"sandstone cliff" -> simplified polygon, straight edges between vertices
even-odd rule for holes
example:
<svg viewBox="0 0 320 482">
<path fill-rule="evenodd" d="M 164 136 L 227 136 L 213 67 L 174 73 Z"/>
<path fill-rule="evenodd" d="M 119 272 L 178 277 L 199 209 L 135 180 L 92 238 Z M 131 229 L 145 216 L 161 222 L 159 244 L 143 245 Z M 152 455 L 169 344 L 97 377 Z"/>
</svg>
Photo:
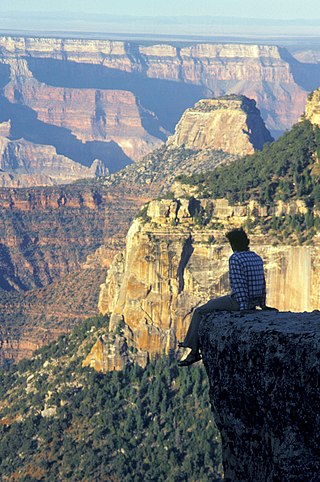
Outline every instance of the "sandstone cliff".
<svg viewBox="0 0 320 482">
<path fill-rule="evenodd" d="M 46 153 L 42 168 L 28 177 L 11 173 L 2 175 L 2 185 L 17 186 L 70 181 L 70 165 L 73 161 L 80 178 L 93 172 L 85 170 L 96 160 L 111 172 L 115 172 L 134 161 L 138 160 L 160 146 L 173 131 L 182 113 L 200 99 L 232 93 L 244 95 L 256 101 L 268 128 L 278 134 L 292 125 L 302 113 L 308 87 L 300 79 L 311 77 L 303 70 L 311 64 L 301 64 L 283 49 L 273 46 L 258 45 L 198 44 L 182 47 L 171 45 L 141 45 L 131 42 L 118 42 L 103 40 L 62 39 L 1 36 L 0 41 L 0 88 L 0 120 L 3 124 L 0 131 L 5 130 L 10 122 L 10 140 L 24 139 L 37 145 L 32 153 L 30 148 L 30 161 L 37 156 L 37 149 L 44 145 L 53 147 L 53 153 Z M 47 162 L 52 163 L 55 150 L 68 167 L 65 179 L 62 171 L 53 179 L 51 170 L 47 173 Z M 242 127 L 253 144 L 262 145 L 262 139 L 253 141 L 252 127 L 238 117 L 234 121 Z M 229 141 L 215 138 L 216 149 L 226 149 Z M 229 115 L 227 122 L 221 111 L 219 123 L 224 125 L 225 131 L 232 121 Z M 248 152 L 247 146 L 243 144 L 241 152 Z M 208 135 L 207 142 L 214 140 Z"/>
<path fill-rule="evenodd" d="M 284 209 L 280 204 L 273 213 L 253 202 L 245 206 L 230 206 L 226 200 L 201 200 L 182 198 L 177 200 L 152 201 L 139 218 L 135 219 L 128 233 L 125 253 L 116 256 L 109 271 L 106 283 L 101 288 L 99 306 L 101 313 L 111 313 L 110 336 L 121 333 L 129 348 L 123 363 L 133 359 L 144 365 L 149 356 L 158 353 L 169 353 L 176 349 L 176 341 L 184 338 L 190 318 L 190 314 L 195 307 L 213 297 L 228 293 L 228 257 L 232 253 L 222 234 L 231 227 L 244 225 L 249 217 L 267 217 Z M 288 246 L 274 245 L 272 240 L 257 232 L 251 236 L 251 246 L 265 261 L 267 284 L 267 303 L 283 310 L 299 311 L 320 309 L 319 283 L 319 246 Z M 197 216 L 201 209 L 210 214 L 210 221 L 205 227 L 197 224 Z M 106 356 L 109 365 L 118 366 L 122 364 L 118 353 L 110 362 L 111 355 L 106 347 Z M 304 207 L 297 205 L 294 209 L 298 210 Z M 94 364 L 92 356 L 89 363 Z"/>
<path fill-rule="evenodd" d="M 140 161 L 133 164 L 118 172 L 106 177 L 105 186 L 112 186 L 124 191 L 129 187 L 138 193 L 147 194 L 151 197 L 155 197 L 171 188 L 177 176 L 209 171 L 221 164 L 228 164 L 236 161 L 241 157 L 252 153 L 256 150 L 262 149 L 263 145 L 273 140 L 262 119 L 259 111 L 255 106 L 255 101 L 244 96 L 229 95 L 213 99 L 202 99 L 191 108 L 186 110 L 177 124 L 174 135 L 169 137 L 165 145 Z"/>
<path fill-rule="evenodd" d="M 280 131 L 290 127 L 302 113 L 306 95 L 303 78 L 313 76 L 307 71 L 310 64 L 301 64 L 286 51 L 275 46 L 235 44 L 198 44 L 182 47 L 163 44 L 145 46 L 136 43 L 104 40 L 0 37 L 0 49 L 3 55 L 2 62 L 7 63 L 27 58 L 28 69 L 33 73 L 28 86 L 25 90 L 22 83 L 15 82 L 18 101 L 34 103 L 45 119 L 74 126 L 84 136 L 92 135 L 92 126 L 78 100 L 86 95 L 78 89 L 91 88 L 85 101 L 88 112 L 95 112 L 95 96 L 104 98 L 103 88 L 113 90 L 109 97 L 119 98 L 120 106 L 124 95 L 121 91 L 130 91 L 139 101 L 141 118 L 147 130 L 154 140 L 163 138 L 160 128 L 171 131 L 184 110 L 205 95 L 214 96 L 231 93 L 243 94 L 256 100 L 269 129 Z M 45 108 L 42 101 L 33 100 L 31 94 L 34 78 L 41 82 L 43 100 L 50 97 L 50 112 Z M 67 86 L 66 96 L 71 102 L 65 113 L 59 104 L 62 94 Z M 111 134 L 114 114 L 117 109 L 111 101 L 111 126 L 107 131 Z M 94 129 L 106 132 L 100 118 Z M 84 119 L 84 128 L 73 116 Z M 120 107 L 118 118 L 121 125 L 123 112 Z M 297 68 L 303 71 L 305 75 L 296 75 Z M 123 141 L 128 133 L 130 139 L 129 123 Z M 133 101 L 131 111 L 135 110 Z"/>
<path fill-rule="evenodd" d="M 203 359 L 210 382 L 210 398 L 215 421 L 221 433 L 224 471 L 224 480 L 228 482 L 243 482 L 302 481 L 315 482 L 319 480 L 320 465 L 319 458 L 319 415 L 320 403 L 318 381 L 320 375 L 319 354 L 320 345 L 319 312 L 307 314 L 277 313 L 262 313 L 249 315 L 227 314 L 219 316 L 219 321 L 211 314 L 202 321 L 201 334 Z"/>
<path fill-rule="evenodd" d="M 320 89 L 316 89 L 318 90 L 313 91 L 308 97 L 305 109 L 305 118 L 309 120 L 310 122 L 319 126 L 320 128 Z"/>
<path fill-rule="evenodd" d="M 46 145 L 38 145 L 24 140 L 16 141 L 11 141 L 5 137 L 0 137 L 0 187 L 20 187 L 47 186 L 59 184 L 66 184 L 81 179 L 93 178 L 106 175 L 108 171 L 100 160 L 95 160 L 92 164 L 90 168 L 73 161 L 65 156 L 58 155 L 54 147 Z"/>
<path fill-rule="evenodd" d="M 34 78 L 25 60 L 18 60 L 15 62 L 11 60 L 11 82 L 3 89 L 6 97 L 12 104 L 21 103 L 36 112 L 38 119 L 47 124 L 67 129 L 79 140 L 83 143 L 91 141 L 114 142 L 119 145 L 128 158 L 135 160 L 139 159 L 161 144 L 161 140 L 151 135 L 144 129 L 142 115 L 138 100 L 132 92 L 112 89 L 66 88 L 48 85 Z M 111 170 L 117 170 L 117 166 Z"/>
<path fill-rule="evenodd" d="M 187 110 L 183 115 L 176 127 L 174 136 L 170 137 L 167 142 L 167 147 L 179 147 L 183 146 L 188 149 L 200 150 L 211 149 L 220 150 L 234 155 L 243 156 L 251 154 L 257 149 L 261 149 L 266 142 L 271 142 L 273 139 L 266 128 L 254 101 L 242 96 L 229 95 L 215 99 L 201 100 L 194 107 Z"/>
</svg>

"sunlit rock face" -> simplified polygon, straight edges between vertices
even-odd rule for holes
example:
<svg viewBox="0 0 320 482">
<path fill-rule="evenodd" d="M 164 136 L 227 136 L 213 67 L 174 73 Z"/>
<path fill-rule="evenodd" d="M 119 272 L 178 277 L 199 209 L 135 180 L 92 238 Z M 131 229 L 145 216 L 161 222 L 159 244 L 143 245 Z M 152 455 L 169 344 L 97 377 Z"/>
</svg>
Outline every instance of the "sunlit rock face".
<svg viewBox="0 0 320 482">
<path fill-rule="evenodd" d="M 89 94 L 85 101 L 87 112 L 95 116 L 95 99 L 104 90 L 113 90 L 121 106 L 123 91 L 131 92 L 139 109 L 143 124 L 153 141 L 164 140 L 168 132 L 172 133 L 175 125 L 184 110 L 201 98 L 233 93 L 255 99 L 269 130 L 282 131 L 290 127 L 302 113 L 309 86 L 304 85 L 304 78 L 312 79 L 311 83 L 316 86 L 316 75 L 312 72 L 313 65 L 300 63 L 285 50 L 275 46 L 235 44 L 197 44 L 185 47 L 162 44 L 146 46 L 138 43 L 103 40 L 15 37 L 0 37 L 0 49 L 3 55 L 1 62 L 11 65 L 12 83 L 15 76 L 16 102 L 28 104 L 33 103 L 30 93 L 36 79 L 43 98 L 57 99 L 50 112 L 41 114 L 58 122 L 62 111 L 60 98 L 65 89 L 70 88 L 65 92 L 67 103 L 70 96 L 74 103 L 63 113 L 64 123 L 74 124 L 73 114 L 85 118 L 85 112 L 77 98 Z M 79 123 L 76 128 L 82 131 L 81 135 L 88 137 L 93 130 L 90 125 L 85 132 Z M 23 86 L 26 70 L 30 72 L 29 85 Z M 88 115 L 83 126 L 88 126 Z M 26 67 L 22 67 L 21 61 L 25 62 Z M 122 122 L 120 109 L 119 121 Z M 105 112 L 108 120 L 108 108 Z M 19 59 L 20 65 L 14 64 Z M 87 89 L 85 93 L 78 90 Z M 128 131 L 123 137 L 123 142 L 127 135 Z M 41 110 L 40 104 L 36 107 Z"/>
<path fill-rule="evenodd" d="M 268 129 L 277 135 L 292 126 L 302 113 L 309 85 L 305 85 L 303 78 L 314 84 L 317 78 L 312 64 L 301 64 L 286 51 L 275 46 L 234 44 L 197 44 L 181 48 L 171 45 L 140 45 L 136 43 L 101 40 L 18 37 L 2 36 L 0 40 L 0 134 L 16 141 L 23 139 L 39 146 L 51 146 L 66 161 L 66 171 L 70 171 L 70 161 L 81 165 L 74 170 L 84 168 L 80 177 L 93 174 L 87 170 L 96 159 L 111 173 L 116 172 L 132 162 L 139 160 L 163 144 L 173 131 L 184 111 L 200 100 L 228 94 L 244 95 L 255 100 Z M 201 120 L 202 136 L 190 140 L 196 134 L 191 130 L 185 143 L 197 146 L 201 143 L 214 144 L 215 148 L 243 154 L 250 152 L 250 143 L 255 147 L 270 139 L 264 136 L 260 139 L 253 135 L 256 120 L 252 116 L 252 126 L 237 108 L 234 113 L 217 112 L 215 127 Z M 68 182 L 71 176 L 60 174 L 56 179 L 47 171 L 46 154 L 41 170 L 28 179 L 22 178 L 21 173 L 9 173 L 14 177 L 11 186 Z M 234 148 L 230 139 L 232 128 L 236 125 L 243 130 L 243 137 L 235 139 L 238 146 Z M 10 186 L 10 178 L 2 175 L 2 185 Z M 187 113 L 190 122 L 200 122 L 194 114 Z M 211 133 L 222 128 L 220 137 Z M 184 141 L 180 135 L 179 144 Z"/>
<path fill-rule="evenodd" d="M 133 346 L 137 350 L 141 359 L 157 353 L 169 353 L 176 349 L 176 342 L 184 337 L 189 324 L 191 311 L 197 306 L 214 297 L 226 294 L 229 290 L 228 273 L 228 259 L 232 252 L 222 233 L 233 226 L 243 225 L 249 212 L 257 209 L 253 202 L 250 206 L 229 206 L 226 200 L 202 200 L 204 207 L 212 203 L 214 212 L 220 222 L 226 224 L 218 229 L 196 226 L 193 217 L 195 210 L 199 207 L 195 199 L 169 200 L 153 201 L 148 205 L 147 220 L 139 218 L 134 221 L 128 233 L 125 253 L 116 257 L 110 269 L 106 282 L 101 288 L 99 306 L 101 313 L 111 313 L 110 331 L 116 330 L 119 324 L 124 322 L 123 330 L 129 346 Z M 264 258 L 267 283 L 267 303 L 281 310 L 302 311 L 320 309 L 319 246 L 273 246 L 264 236 L 254 235 L 251 240 L 251 248 Z M 263 207 L 258 216 L 268 214 Z"/>
<path fill-rule="evenodd" d="M 89 366 L 95 369 L 96 371 L 105 372 L 116 370 L 124 370 L 128 362 L 127 347 L 126 343 L 121 336 L 114 334 L 111 335 L 104 335 L 99 338 L 82 364 L 83 367 Z"/>
<path fill-rule="evenodd" d="M 254 101 L 243 96 L 234 96 L 230 95 L 214 99 L 201 100 L 194 107 L 189 109 L 184 113 L 175 130 L 175 134 L 167 140 L 167 146 L 178 147 L 184 146 L 185 148 L 197 150 L 210 148 L 241 156 L 252 154 L 256 149 L 261 149 L 265 143 L 273 140 L 262 119 Z"/>
<path fill-rule="evenodd" d="M 18 102 L 30 108 L 37 113 L 37 118 L 44 123 L 67 129 L 82 143 L 97 141 L 104 142 L 115 142 L 123 151 L 129 159 L 136 160 L 140 158 L 162 144 L 161 139 L 156 139 L 145 130 L 142 124 L 142 117 L 138 100 L 132 92 L 122 90 L 108 89 L 72 88 L 52 86 L 39 81 L 33 77 L 25 61 L 17 61 L 17 65 L 25 64 L 24 68 L 19 69 L 20 75 L 12 75 L 11 83 L 6 86 L 5 91 L 6 98 L 13 104 Z M 12 73 L 18 69 L 15 65 L 11 62 Z"/>
<path fill-rule="evenodd" d="M 47 186 L 59 184 L 66 184 L 81 179 L 94 178 L 98 176 L 106 175 L 108 171 L 100 160 L 94 160 L 90 168 L 73 161 L 65 156 L 57 154 L 56 150 L 53 146 L 33 144 L 24 140 L 12 141 L 4 137 L 0 137 L 0 187 L 20 187 Z"/>
<path fill-rule="evenodd" d="M 268 297 L 270 304 L 282 310 L 288 310 L 296 312 L 309 311 L 320 309 L 320 250 L 319 246 L 298 246 L 296 247 L 290 246 L 263 247 L 260 251 L 262 256 L 266 261 L 266 276 L 268 288 Z"/>
<path fill-rule="evenodd" d="M 310 122 L 319 126 L 320 128 L 320 88 L 311 93 L 308 97 L 305 109 L 305 116 Z"/>
<path fill-rule="evenodd" d="M 203 319 L 200 329 L 203 361 L 210 381 L 210 398 L 214 417 L 221 434 L 224 471 L 224 480 L 231 482 L 318 481 L 320 472 L 319 445 L 320 420 L 319 416 L 320 402 L 319 382 L 320 372 L 320 363 L 319 359 L 320 341 L 319 312 L 307 313 L 260 313 L 247 315 L 231 314 L 209 315 Z"/>
</svg>

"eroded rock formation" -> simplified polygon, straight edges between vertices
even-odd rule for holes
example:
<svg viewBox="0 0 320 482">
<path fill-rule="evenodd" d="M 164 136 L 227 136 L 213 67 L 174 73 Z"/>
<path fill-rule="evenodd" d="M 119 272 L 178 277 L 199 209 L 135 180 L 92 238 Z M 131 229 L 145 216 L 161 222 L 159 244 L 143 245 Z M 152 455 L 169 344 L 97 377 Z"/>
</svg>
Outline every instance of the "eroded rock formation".
<svg viewBox="0 0 320 482">
<path fill-rule="evenodd" d="M 320 395 L 319 388 L 320 366 L 319 356 L 320 344 L 319 312 L 307 313 L 260 313 L 243 316 L 239 314 L 210 315 L 203 319 L 200 329 L 203 359 L 210 382 L 210 397 L 215 421 L 221 433 L 224 470 L 224 481 L 229 482 L 247 482 L 302 481 L 315 482 L 319 481 L 320 465 L 319 453 L 320 407 Z"/>
<path fill-rule="evenodd" d="M 251 154 L 257 149 L 261 149 L 266 142 L 271 142 L 273 139 L 264 124 L 259 111 L 256 107 L 256 102 L 243 96 L 228 95 L 215 99 L 200 100 L 194 107 L 187 110 L 183 115 L 176 127 L 174 135 L 167 140 L 167 147 L 179 147 L 183 146 L 187 149 L 201 150 L 210 149 L 220 150 L 235 155 L 243 156 Z"/>
<path fill-rule="evenodd" d="M 110 332 L 118 332 L 120 328 L 124 338 L 133 351 L 127 352 L 129 359 L 145 363 L 150 355 L 158 353 L 169 353 L 176 348 L 176 341 L 184 338 L 190 319 L 190 314 L 195 307 L 211 298 L 225 294 L 229 291 L 228 278 L 228 261 L 231 251 L 222 234 L 233 226 L 244 225 L 249 216 L 267 217 L 284 208 L 278 205 L 273 213 L 253 202 L 245 206 L 230 206 L 226 200 L 198 200 L 194 198 L 182 198 L 178 200 L 152 201 L 140 218 L 135 219 L 128 233 L 125 253 L 116 256 L 110 268 L 106 282 L 101 288 L 99 306 L 101 313 L 111 313 Z M 262 256 L 265 262 L 267 282 L 267 303 L 283 310 L 305 311 L 320 308 L 319 246 L 293 246 L 273 245 L 272 240 L 256 232 L 251 238 L 252 249 Z M 197 214 L 201 208 L 212 215 L 210 223 L 204 227 L 197 224 Z M 299 212 L 303 207 L 298 203 L 290 212 Z"/>
<path fill-rule="evenodd" d="M 24 139 L 41 147 L 45 145 L 50 146 L 65 160 L 68 172 L 72 162 L 80 164 L 75 170 L 84 177 L 96 159 L 111 172 L 115 172 L 134 161 L 138 160 L 160 146 L 173 131 L 183 112 L 201 99 L 215 97 L 225 94 L 242 94 L 256 101 L 268 128 L 278 134 L 292 125 L 302 113 L 308 89 L 300 79 L 313 77 L 302 72 L 311 64 L 301 64 L 286 51 L 275 46 L 232 44 L 198 44 L 180 48 L 172 45 L 141 45 L 131 42 L 100 40 L 19 37 L 1 36 L 0 41 L 0 109 L 1 135 L 16 141 Z M 47 169 L 55 154 L 47 152 L 40 172 L 31 172 L 29 179 L 20 173 L 11 173 L 2 176 L 2 184 L 10 186 L 69 182 L 70 176 L 61 172 L 55 180 Z M 238 123 L 252 141 L 251 126 L 237 118 L 225 117 L 221 111 L 219 126 L 223 125 L 225 132 L 232 121 Z M 228 148 L 228 141 L 221 137 L 215 139 L 216 148 Z M 240 151 L 245 153 L 249 150 L 245 144 Z M 205 139 L 209 144 L 213 139 L 210 135 Z M 36 152 L 31 154 L 30 161 L 37 156 Z"/>
<path fill-rule="evenodd" d="M 37 113 L 37 118 L 44 123 L 67 129 L 79 140 L 83 143 L 90 141 L 113 142 L 119 145 L 129 159 L 136 160 L 142 157 L 160 145 L 162 141 L 149 134 L 142 125 L 142 114 L 138 100 L 132 92 L 122 90 L 108 89 L 71 88 L 51 86 L 39 81 L 32 76 L 26 61 L 18 60 L 18 64 L 24 63 L 24 69 L 19 69 L 19 74 L 12 75 L 11 82 L 5 87 L 5 96 L 12 103 L 22 103 Z M 117 170 L 119 166 L 111 167 L 111 170 Z M 10 68 L 14 71 L 13 62 Z"/>
<path fill-rule="evenodd" d="M 46 145 L 38 145 L 24 140 L 12 141 L 4 137 L 0 137 L 0 187 L 22 187 L 45 186 L 60 184 L 66 184 L 81 179 L 94 178 L 106 175 L 108 171 L 100 160 L 95 160 L 92 164 L 90 168 L 73 161 L 65 156 L 58 155 L 54 147 Z"/>
<path fill-rule="evenodd" d="M 137 106 L 145 131 L 140 130 L 139 136 L 149 134 L 152 142 L 164 140 L 167 131 L 172 131 L 183 111 L 201 98 L 233 93 L 242 94 L 255 99 L 269 129 L 280 131 L 290 127 L 302 113 L 308 88 L 303 84 L 303 78 L 311 78 L 310 64 L 302 64 L 292 57 L 287 51 L 276 46 L 235 44 L 198 44 L 182 47 L 164 44 L 145 46 L 138 43 L 103 40 L 15 37 L 0 37 L 0 49 L 3 55 L 2 62 L 11 65 L 12 83 L 15 87 L 14 101 L 27 105 L 32 105 L 47 122 L 72 126 L 82 138 L 94 135 L 116 135 L 118 125 L 126 124 L 125 134 L 121 134 L 123 147 L 133 137 L 130 133 L 130 128 L 137 129 Z M 123 111 L 120 107 L 130 101 L 130 116 L 122 118 Z M 32 98 L 33 85 L 42 92 L 39 100 Z M 134 158 L 138 157 L 138 143 L 131 148 L 131 153 L 136 149 Z M 84 104 L 89 115 L 85 113 L 80 101 L 85 97 Z M 104 125 L 104 112 L 111 120 Z M 49 101 L 50 110 L 44 105 L 45 98 Z M 317 86 L 313 78 L 313 89 Z M 61 103 L 67 107 L 64 111 Z"/>
</svg>

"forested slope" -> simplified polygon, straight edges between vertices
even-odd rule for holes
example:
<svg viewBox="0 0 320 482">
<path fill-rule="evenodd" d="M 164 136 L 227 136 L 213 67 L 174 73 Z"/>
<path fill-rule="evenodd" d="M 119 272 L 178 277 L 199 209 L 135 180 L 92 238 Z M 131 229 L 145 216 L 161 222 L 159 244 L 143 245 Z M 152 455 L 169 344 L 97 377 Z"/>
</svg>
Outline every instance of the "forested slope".
<svg viewBox="0 0 320 482">
<path fill-rule="evenodd" d="M 1 372 L 0 403 L 0 473 L 2 481 L 52 481 L 63 480 L 78 481 L 139 481 L 143 480 L 211 482 L 221 480 L 220 449 L 218 434 L 212 418 L 209 403 L 207 379 L 202 364 L 189 371 L 178 369 L 175 362 L 166 357 L 155 358 L 144 370 L 135 365 L 125 371 L 100 374 L 82 366 L 82 361 L 92 344 L 107 328 L 108 318 L 98 317 L 86 321 L 70 335 L 64 335 L 56 342 L 37 351 L 32 361 L 24 361 Z"/>
</svg>

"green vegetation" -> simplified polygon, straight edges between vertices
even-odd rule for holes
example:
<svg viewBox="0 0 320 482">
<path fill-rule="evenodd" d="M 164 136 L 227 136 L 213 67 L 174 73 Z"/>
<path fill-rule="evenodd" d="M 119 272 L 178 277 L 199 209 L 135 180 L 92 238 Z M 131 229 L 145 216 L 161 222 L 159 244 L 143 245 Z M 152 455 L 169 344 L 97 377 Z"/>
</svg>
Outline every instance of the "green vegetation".
<svg viewBox="0 0 320 482">
<path fill-rule="evenodd" d="M 197 185 L 201 187 L 206 197 L 220 198 L 225 197 L 232 203 L 248 201 L 250 199 L 257 199 L 261 205 L 272 204 L 278 200 L 287 201 L 293 198 L 305 200 L 310 207 L 314 206 L 320 209 L 320 168 L 318 161 L 320 154 L 320 130 L 317 126 L 313 126 L 309 121 L 303 121 L 293 127 L 291 131 L 283 135 L 278 141 L 265 146 L 263 150 L 227 166 L 217 167 L 214 171 L 186 176 L 182 175 L 177 178 L 186 184 Z"/>
<path fill-rule="evenodd" d="M 151 219 L 149 215 L 147 214 L 149 203 L 145 204 L 147 205 L 144 205 L 136 216 L 136 218 L 140 218 L 144 223 L 147 223 L 151 221 Z"/>
<path fill-rule="evenodd" d="M 82 361 L 96 339 L 107 330 L 108 318 L 97 317 L 87 320 L 69 335 L 65 335 L 56 342 L 36 352 L 32 360 L 22 362 L 1 373 L 0 402 L 0 468 L 1 480 L 44 481 L 70 480 L 79 482 L 90 481 L 139 482 L 143 480 L 204 482 L 221 480 L 220 446 L 217 430 L 214 425 L 209 404 L 207 377 L 202 365 L 188 370 L 179 370 L 175 361 L 163 356 L 155 359 L 144 369 L 135 365 L 124 371 L 100 374 L 89 368 L 82 368 Z"/>
<path fill-rule="evenodd" d="M 276 235 L 281 242 L 288 242 L 288 238 L 294 233 L 299 244 L 307 244 L 311 243 L 313 237 L 320 229 L 320 218 L 317 216 L 315 217 L 311 210 L 304 214 L 287 215 L 279 217 L 273 216 L 266 219 L 258 218 L 250 225 L 249 231 L 258 225 L 260 226 L 262 233 Z"/>
<path fill-rule="evenodd" d="M 182 175 L 177 178 L 180 182 L 198 187 L 200 195 L 204 198 L 227 198 L 231 204 L 244 204 L 250 200 L 257 200 L 261 206 L 273 207 L 280 201 L 287 203 L 291 201 L 303 200 L 308 212 L 277 216 L 271 216 L 248 218 L 245 228 L 250 232 L 257 227 L 265 234 L 269 234 L 281 241 L 292 242 L 301 244 L 310 242 L 319 229 L 320 225 L 320 219 L 315 210 L 320 210 L 320 129 L 305 120 L 296 125 L 276 142 L 265 146 L 263 150 L 226 166 L 218 167 L 213 171 L 190 176 Z M 208 224 L 212 225 L 210 214 L 201 209 L 194 217 L 196 224 L 203 226 Z"/>
</svg>

